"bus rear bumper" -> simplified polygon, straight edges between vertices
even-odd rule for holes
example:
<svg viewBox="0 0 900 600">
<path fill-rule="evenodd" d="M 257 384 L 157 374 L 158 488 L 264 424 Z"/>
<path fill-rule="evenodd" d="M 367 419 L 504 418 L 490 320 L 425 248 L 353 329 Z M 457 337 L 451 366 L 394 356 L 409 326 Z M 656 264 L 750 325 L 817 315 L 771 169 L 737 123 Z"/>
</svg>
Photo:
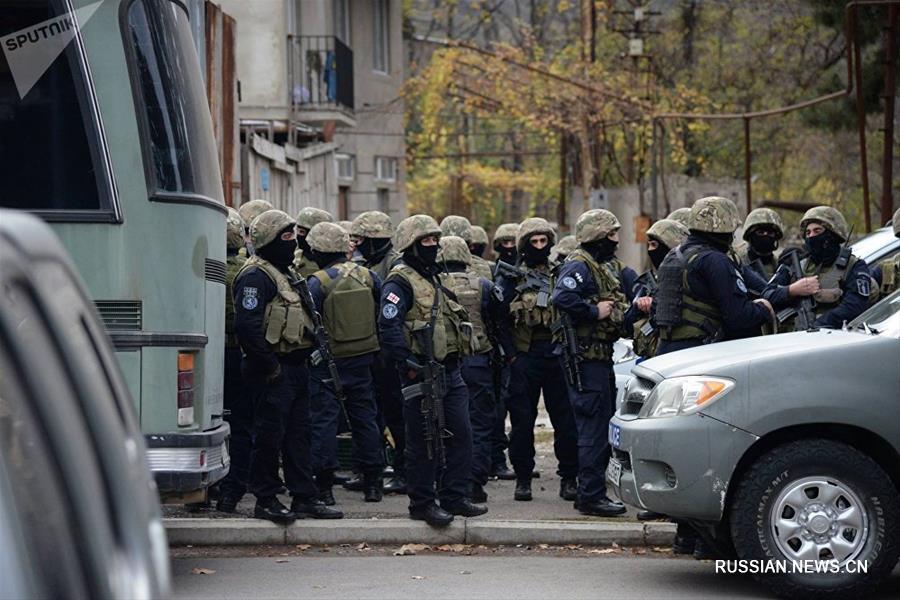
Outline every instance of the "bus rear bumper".
<svg viewBox="0 0 900 600">
<path fill-rule="evenodd" d="M 230 432 L 229 423 L 222 423 L 219 427 L 207 431 L 186 433 L 145 434 L 148 462 L 161 495 L 170 494 L 185 494 L 198 491 L 203 491 L 224 477 L 228 472 L 230 461 L 227 443 Z"/>
</svg>

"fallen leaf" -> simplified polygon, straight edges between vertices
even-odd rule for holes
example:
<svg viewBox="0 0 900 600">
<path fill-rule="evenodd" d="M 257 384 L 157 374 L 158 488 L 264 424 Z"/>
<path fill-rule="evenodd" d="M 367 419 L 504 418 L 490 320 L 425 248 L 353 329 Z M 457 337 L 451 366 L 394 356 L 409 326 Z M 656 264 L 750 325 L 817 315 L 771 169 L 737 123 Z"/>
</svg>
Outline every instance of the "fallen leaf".
<svg viewBox="0 0 900 600">
<path fill-rule="evenodd" d="M 598 549 L 590 550 L 589 549 L 588 554 L 609 554 L 614 553 L 617 551 L 615 549 L 611 548 L 607 548 L 605 549 Z"/>
<path fill-rule="evenodd" d="M 309 550 L 307 549 L 311 548 L 311 546 L 310 544 L 299 544 L 295 546 L 295 548 L 301 551 Z"/>
<path fill-rule="evenodd" d="M 634 554 L 643 555 L 647 553 L 646 549 L 635 549 L 633 552 Z"/>
<path fill-rule="evenodd" d="M 425 550 L 429 548 L 427 545 L 421 544 L 405 544 L 398 550 L 394 552 L 394 556 L 403 556 L 416 555 L 417 552 Z"/>
<path fill-rule="evenodd" d="M 364 542 L 356 546 L 356 551 L 357 550 L 361 551 L 370 549 L 370 548 L 367 543 Z"/>
<path fill-rule="evenodd" d="M 463 575 L 467 575 L 471 574 L 471 571 L 466 570 L 463 570 L 459 572 Z"/>
<path fill-rule="evenodd" d="M 191 572 L 196 575 L 209 575 L 217 573 L 215 570 L 206 568 L 193 568 Z"/>
<path fill-rule="evenodd" d="M 655 552 L 662 553 L 670 553 L 673 551 L 671 547 L 654 547 L 651 549 Z"/>
<path fill-rule="evenodd" d="M 618 548 L 620 547 L 618 543 L 614 542 L 612 542 L 611 547 L 614 548 Z"/>
<path fill-rule="evenodd" d="M 544 549 L 544 550 L 549 548 L 549 545 L 547 544 L 539 544 L 537 548 Z"/>
<path fill-rule="evenodd" d="M 426 577 L 415 575 L 411 577 L 411 579 L 416 580 L 422 580 Z"/>
<path fill-rule="evenodd" d="M 445 544 L 440 546 L 435 549 L 442 552 L 461 552 L 467 550 L 471 548 L 471 546 L 464 544 Z"/>
<path fill-rule="evenodd" d="M 571 544 L 564 547 L 567 549 L 574 550 L 581 549 L 583 545 L 579 545 Z"/>
<path fill-rule="evenodd" d="M 288 559 L 284 558 L 280 558 L 275 560 L 276 563 L 288 563 L 291 561 Z"/>
</svg>

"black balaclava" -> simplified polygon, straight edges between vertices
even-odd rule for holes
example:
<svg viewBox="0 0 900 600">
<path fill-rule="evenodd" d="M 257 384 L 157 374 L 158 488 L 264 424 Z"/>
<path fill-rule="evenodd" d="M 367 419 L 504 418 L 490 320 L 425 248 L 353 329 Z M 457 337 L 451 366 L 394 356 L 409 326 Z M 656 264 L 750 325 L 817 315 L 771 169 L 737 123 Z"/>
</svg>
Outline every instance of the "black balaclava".
<svg viewBox="0 0 900 600">
<path fill-rule="evenodd" d="M 552 243 L 548 241 L 547 245 L 539 249 L 532 245 L 529 237 L 524 245 L 522 257 L 526 265 L 530 267 L 534 267 L 546 264 L 552 247 Z"/>
<path fill-rule="evenodd" d="M 285 269 L 293 263 L 294 255 L 298 245 L 296 240 L 283 240 L 280 236 L 293 229 L 293 225 L 285 228 L 270 242 L 260 249 L 257 249 L 257 253 L 264 259 L 271 263 L 281 270 Z"/>
<path fill-rule="evenodd" d="M 659 240 L 656 240 L 658 245 L 654 250 L 648 250 L 648 254 L 655 269 L 659 268 L 663 260 L 670 250 L 670 248 Z"/>
<path fill-rule="evenodd" d="M 804 238 L 804 243 L 813 262 L 822 265 L 829 265 L 835 261 L 840 253 L 841 249 L 841 242 L 839 237 L 830 230 L 827 230 L 816 236 Z"/>
<path fill-rule="evenodd" d="M 314 249 L 310 249 L 308 255 L 311 260 L 313 260 L 322 270 L 336 263 L 346 261 L 346 254 L 341 252 L 331 252 L 333 253 L 320 252 Z"/>
<path fill-rule="evenodd" d="M 692 237 L 705 243 L 723 252 L 727 253 L 733 242 L 734 236 L 732 232 L 721 233 L 705 232 L 692 229 L 690 231 Z"/>
<path fill-rule="evenodd" d="M 420 239 L 403 252 L 403 256 L 404 262 L 421 274 L 425 276 L 430 276 L 440 272 L 440 267 L 436 262 L 437 255 L 439 248 L 438 244 L 431 246 L 423 246 Z"/>
<path fill-rule="evenodd" d="M 761 235 L 758 230 L 754 230 L 748 237 L 748 241 L 750 248 L 757 257 L 761 257 L 770 256 L 778 246 L 778 239 L 774 236 Z"/>
<path fill-rule="evenodd" d="M 507 248 L 499 244 L 495 244 L 494 248 L 498 255 L 498 260 L 512 265 L 516 264 L 518 257 L 518 253 L 516 247 L 514 246 Z"/>
<path fill-rule="evenodd" d="M 599 262 L 602 262 L 610 259 L 614 256 L 618 246 L 618 241 L 614 241 L 608 238 L 603 238 L 601 239 L 581 244 L 581 246 L 590 253 L 593 258 Z"/>
<path fill-rule="evenodd" d="M 469 246 L 470 248 L 470 252 L 473 256 L 482 257 L 486 249 L 486 244 L 482 243 L 474 243 Z"/>
<path fill-rule="evenodd" d="M 300 248 L 304 255 L 308 256 L 311 249 L 307 241 L 306 236 L 308 235 L 308 231 L 304 232 L 305 230 L 298 228 L 297 237 L 297 246 Z"/>
<path fill-rule="evenodd" d="M 390 238 L 364 238 L 356 247 L 368 263 L 372 264 L 380 262 L 390 250 L 392 246 Z"/>
</svg>

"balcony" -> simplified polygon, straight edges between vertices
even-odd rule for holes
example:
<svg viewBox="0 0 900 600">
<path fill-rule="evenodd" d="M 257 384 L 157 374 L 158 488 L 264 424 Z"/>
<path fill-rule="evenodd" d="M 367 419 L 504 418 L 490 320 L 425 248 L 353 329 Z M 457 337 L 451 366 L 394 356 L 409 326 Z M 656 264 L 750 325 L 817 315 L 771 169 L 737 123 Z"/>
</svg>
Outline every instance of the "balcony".
<svg viewBox="0 0 900 600">
<path fill-rule="evenodd" d="M 288 65 L 290 81 L 289 98 L 294 120 L 318 125 L 331 120 L 348 127 L 355 126 L 354 110 L 353 51 L 334 36 L 305 36 L 289 35 L 288 40 Z"/>
</svg>

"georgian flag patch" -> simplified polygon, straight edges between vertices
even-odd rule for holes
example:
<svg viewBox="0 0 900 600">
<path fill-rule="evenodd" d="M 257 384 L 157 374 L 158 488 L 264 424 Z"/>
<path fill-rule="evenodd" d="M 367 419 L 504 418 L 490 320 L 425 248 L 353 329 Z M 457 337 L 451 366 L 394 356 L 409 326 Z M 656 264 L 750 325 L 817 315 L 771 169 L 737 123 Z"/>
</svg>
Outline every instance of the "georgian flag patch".
<svg viewBox="0 0 900 600">
<path fill-rule="evenodd" d="M 391 303 L 396 304 L 399 302 L 400 298 L 394 293 L 392 292 L 387 295 L 386 300 Z"/>
</svg>

